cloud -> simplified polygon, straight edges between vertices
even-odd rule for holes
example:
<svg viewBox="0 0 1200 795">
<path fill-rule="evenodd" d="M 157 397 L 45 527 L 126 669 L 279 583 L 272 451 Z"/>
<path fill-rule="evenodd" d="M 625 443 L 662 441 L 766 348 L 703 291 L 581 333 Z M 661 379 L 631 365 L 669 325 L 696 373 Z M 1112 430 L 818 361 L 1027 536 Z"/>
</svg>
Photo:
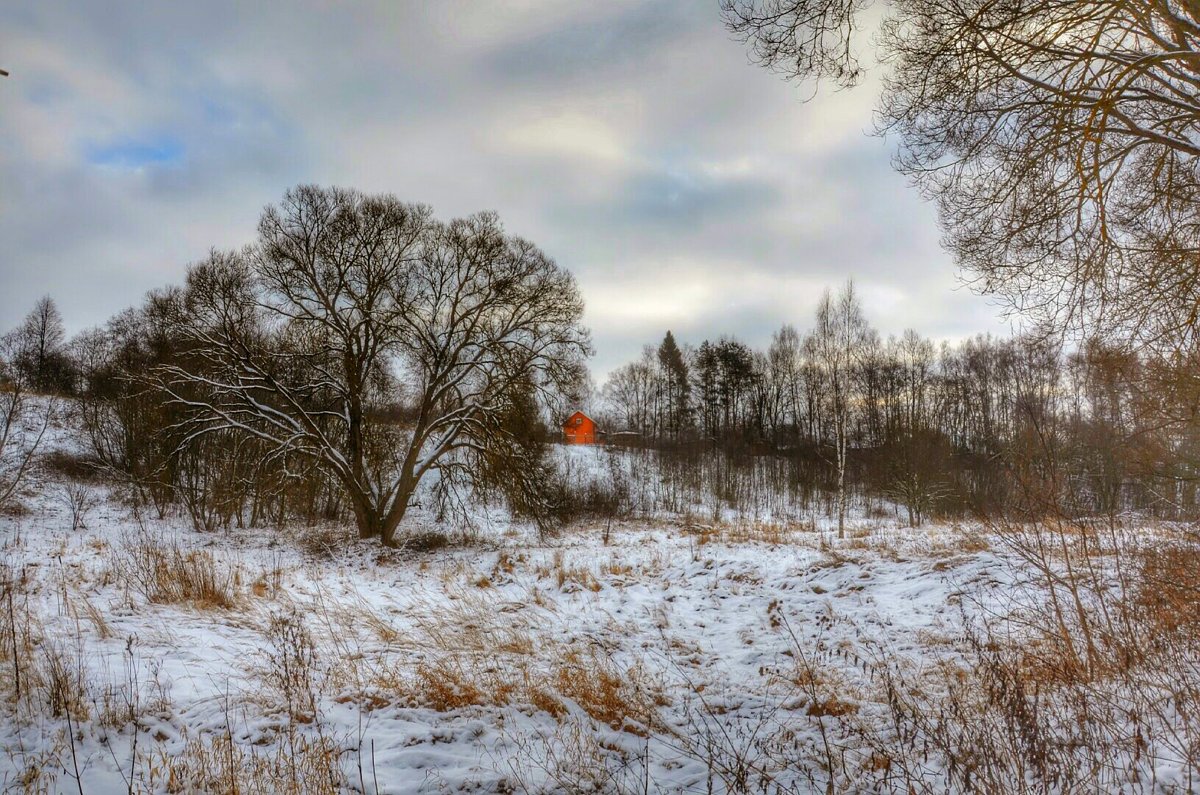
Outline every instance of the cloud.
<svg viewBox="0 0 1200 795">
<path fill-rule="evenodd" d="M 544 157 L 550 157 L 579 162 L 595 161 L 620 163 L 630 159 L 631 154 L 619 131 L 597 116 L 579 113 L 560 113 L 552 116 L 525 120 L 512 120 L 497 132 L 509 150 Z"/>
<path fill-rule="evenodd" d="M 934 213 L 891 168 L 888 142 L 866 136 L 877 87 L 818 96 L 806 104 L 796 89 L 749 63 L 744 47 L 726 35 L 715 7 L 686 0 L 565 3 L 549 1 L 343 4 L 313 0 L 291 4 L 98 4 L 80 0 L 45 0 L 0 8 L 0 52 L 13 76 L 0 82 L 0 328 L 12 327 L 42 293 L 56 297 L 72 330 L 102 322 L 152 288 L 181 280 L 185 267 L 213 248 L 249 243 L 261 208 L 301 181 L 346 185 L 430 203 L 443 218 L 495 208 L 510 230 L 534 241 L 577 275 L 588 302 L 599 378 L 671 328 L 689 342 L 730 333 L 761 346 L 784 321 L 807 326 L 821 290 L 854 276 L 873 320 L 886 335 L 910 326 L 941 338 L 1004 328 L 991 305 L 956 286 L 953 265 L 940 249 Z"/>
<path fill-rule="evenodd" d="M 534 30 L 528 35 L 511 38 L 484 60 L 485 69 L 507 82 L 525 86 L 548 85 L 552 91 L 565 84 L 591 87 L 601 80 L 642 77 L 647 63 L 663 53 L 665 43 L 679 37 L 682 32 L 704 23 L 704 19 L 695 13 L 695 3 L 662 1 L 655 3 L 630 3 L 594 4 L 592 11 L 562 22 L 553 29 Z"/>
</svg>

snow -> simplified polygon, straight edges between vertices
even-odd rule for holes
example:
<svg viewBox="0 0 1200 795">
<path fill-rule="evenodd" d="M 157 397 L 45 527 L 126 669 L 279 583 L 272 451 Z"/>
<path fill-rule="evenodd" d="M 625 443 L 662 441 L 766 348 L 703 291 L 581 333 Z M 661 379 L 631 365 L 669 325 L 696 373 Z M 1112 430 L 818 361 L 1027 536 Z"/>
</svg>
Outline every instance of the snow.
<svg viewBox="0 0 1200 795">
<path fill-rule="evenodd" d="M 156 767 L 230 738 L 247 770 L 300 739 L 334 746 L 351 792 L 624 791 L 651 782 L 650 792 L 726 792 L 712 761 L 739 755 L 764 768 L 772 762 L 753 738 L 785 726 L 796 732 L 794 755 L 818 759 L 823 717 L 811 718 L 812 694 L 791 681 L 800 660 L 815 664 L 829 690 L 870 718 L 883 700 L 863 661 L 885 656 L 915 667 L 934 664 L 960 623 L 963 594 L 985 603 L 1012 586 L 1001 559 L 973 527 L 941 526 L 913 529 L 859 517 L 841 542 L 821 522 L 771 530 L 743 516 L 708 528 L 664 516 L 617 522 L 605 544 L 603 526 L 585 524 L 543 543 L 532 530 L 488 516 L 485 535 L 471 544 L 422 553 L 392 553 L 348 536 L 331 557 L 313 556 L 296 543 L 305 528 L 257 528 L 210 534 L 194 533 L 182 518 L 140 518 L 103 486 L 82 530 L 72 532 L 61 476 L 43 466 L 21 493 L 25 513 L 0 517 L 0 544 L 7 569 L 24 579 L 29 607 L 43 627 L 34 657 L 54 645 L 80 657 L 92 703 L 72 727 L 84 793 L 112 793 L 132 791 L 165 793 L 170 785 Z M 234 579 L 232 608 L 150 603 L 122 571 L 131 545 L 145 541 L 213 554 L 217 569 Z M 64 719 L 27 710 L 0 725 L 0 787 L 9 792 L 33 766 L 54 777 L 50 791 L 79 792 Z M 608 726 L 590 717 L 585 702 L 602 679 L 599 670 L 656 695 L 655 716 L 626 715 L 624 725 Z M 279 671 L 291 652 L 278 633 L 297 622 L 311 638 L 315 664 L 291 696 L 311 691 L 316 715 L 310 722 L 291 722 Z M 483 689 L 484 697 L 437 709 L 428 693 L 456 676 Z M 558 452 L 591 477 L 608 473 L 606 454 L 583 447 Z M 813 762 L 782 782 L 798 791 L 824 791 Z M 42 453 L 79 451 L 80 439 L 67 427 L 51 434 Z M 135 700 L 136 721 L 102 720 L 106 695 L 119 707 Z M 546 683 L 560 688 L 553 713 L 527 696 Z M 509 686 L 514 696 L 489 699 L 488 690 Z"/>
</svg>

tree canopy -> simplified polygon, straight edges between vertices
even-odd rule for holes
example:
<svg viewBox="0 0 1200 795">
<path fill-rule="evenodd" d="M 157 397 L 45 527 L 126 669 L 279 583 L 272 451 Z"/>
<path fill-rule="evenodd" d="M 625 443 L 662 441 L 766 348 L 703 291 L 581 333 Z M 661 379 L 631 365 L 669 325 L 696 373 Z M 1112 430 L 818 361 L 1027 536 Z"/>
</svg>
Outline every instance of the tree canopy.
<svg viewBox="0 0 1200 795">
<path fill-rule="evenodd" d="M 1191 0 L 896 0 L 887 4 L 863 0 L 723 0 L 724 19 L 731 30 L 746 39 L 758 61 L 794 80 L 849 87 L 859 83 L 870 60 L 862 56 L 860 30 L 874 23 L 877 60 L 886 73 L 878 111 L 879 129 L 899 136 L 897 164 L 937 204 L 948 248 L 981 290 L 1007 297 L 1013 309 L 1062 329 L 1114 332 L 1143 343 L 1171 348 L 1195 343 L 1200 299 L 1200 220 L 1197 216 L 1200 132 L 1200 4 Z"/>
<path fill-rule="evenodd" d="M 174 298 L 184 355 L 156 369 L 158 384 L 187 410 L 185 440 L 216 432 L 233 432 L 257 440 L 269 458 L 298 454 L 328 473 L 342 488 L 362 534 L 391 543 L 420 480 L 429 472 L 462 465 L 462 456 L 492 454 L 505 440 L 505 418 L 533 395 L 547 396 L 573 385 L 591 345 L 579 321 L 584 307 L 572 276 L 529 241 L 506 234 L 494 212 L 441 222 L 423 205 L 406 204 L 389 195 L 371 196 L 348 190 L 300 186 L 262 214 L 258 241 L 243 252 L 217 252 L 190 270 L 186 287 Z"/>
</svg>

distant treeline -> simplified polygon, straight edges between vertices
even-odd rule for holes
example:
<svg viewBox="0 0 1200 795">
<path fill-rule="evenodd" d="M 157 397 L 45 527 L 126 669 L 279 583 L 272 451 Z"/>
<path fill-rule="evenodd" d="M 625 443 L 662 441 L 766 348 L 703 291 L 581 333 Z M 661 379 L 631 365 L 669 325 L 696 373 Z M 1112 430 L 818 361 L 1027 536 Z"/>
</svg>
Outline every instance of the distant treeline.
<svg viewBox="0 0 1200 795">
<path fill-rule="evenodd" d="M 832 492 L 842 506 L 855 494 L 888 499 L 906 508 L 914 524 L 931 512 L 951 515 L 1002 510 L 1035 513 L 1067 505 L 1073 514 L 1113 514 L 1131 509 L 1171 517 L 1195 515 L 1198 441 L 1194 418 L 1200 396 L 1193 362 L 1141 354 L 1093 340 L 1068 353 L 1048 338 L 977 336 L 955 345 L 934 343 L 911 330 L 885 340 L 866 322 L 851 284 L 837 295 L 824 296 L 811 332 L 784 325 L 762 352 L 728 336 L 682 348 L 669 330 L 659 345 L 645 347 L 642 357 L 615 370 L 602 389 L 600 417 L 607 429 L 633 431 L 640 444 L 682 459 L 716 451 L 733 459 L 767 455 L 792 462 L 787 480 L 798 490 Z"/>
</svg>

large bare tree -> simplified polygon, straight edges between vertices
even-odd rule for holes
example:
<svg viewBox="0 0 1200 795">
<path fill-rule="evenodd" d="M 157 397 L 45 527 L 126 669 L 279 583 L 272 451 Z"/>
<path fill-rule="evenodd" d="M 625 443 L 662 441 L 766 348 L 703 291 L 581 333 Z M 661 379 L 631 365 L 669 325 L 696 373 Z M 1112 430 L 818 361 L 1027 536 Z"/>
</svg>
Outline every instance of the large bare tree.
<svg viewBox="0 0 1200 795">
<path fill-rule="evenodd" d="M 726 22 L 764 64 L 796 80 L 855 85 L 864 72 L 862 27 L 878 23 L 875 54 L 887 72 L 879 111 L 880 129 L 900 134 L 898 166 L 937 202 L 950 250 L 983 290 L 1007 296 L 1016 310 L 1065 328 L 1102 329 L 1171 348 L 1193 343 L 1200 325 L 1200 184 L 1200 3 L 1190 0 L 722 0 Z"/>
<path fill-rule="evenodd" d="M 423 206 L 403 203 L 391 195 L 367 196 L 355 191 L 305 186 L 289 191 L 281 204 L 264 211 L 256 244 L 240 253 L 217 253 L 191 270 L 177 308 L 188 347 L 178 362 L 159 368 L 157 383 L 189 410 L 187 439 L 215 431 L 236 430 L 264 440 L 271 455 L 302 454 L 339 482 L 362 534 L 391 545 L 420 480 L 431 471 L 450 465 L 461 451 L 483 452 L 497 441 L 501 417 L 529 387 L 548 395 L 576 379 L 590 345 L 580 321 L 583 304 L 572 277 L 530 242 L 505 234 L 496 215 L 487 212 L 442 224 Z"/>
</svg>

